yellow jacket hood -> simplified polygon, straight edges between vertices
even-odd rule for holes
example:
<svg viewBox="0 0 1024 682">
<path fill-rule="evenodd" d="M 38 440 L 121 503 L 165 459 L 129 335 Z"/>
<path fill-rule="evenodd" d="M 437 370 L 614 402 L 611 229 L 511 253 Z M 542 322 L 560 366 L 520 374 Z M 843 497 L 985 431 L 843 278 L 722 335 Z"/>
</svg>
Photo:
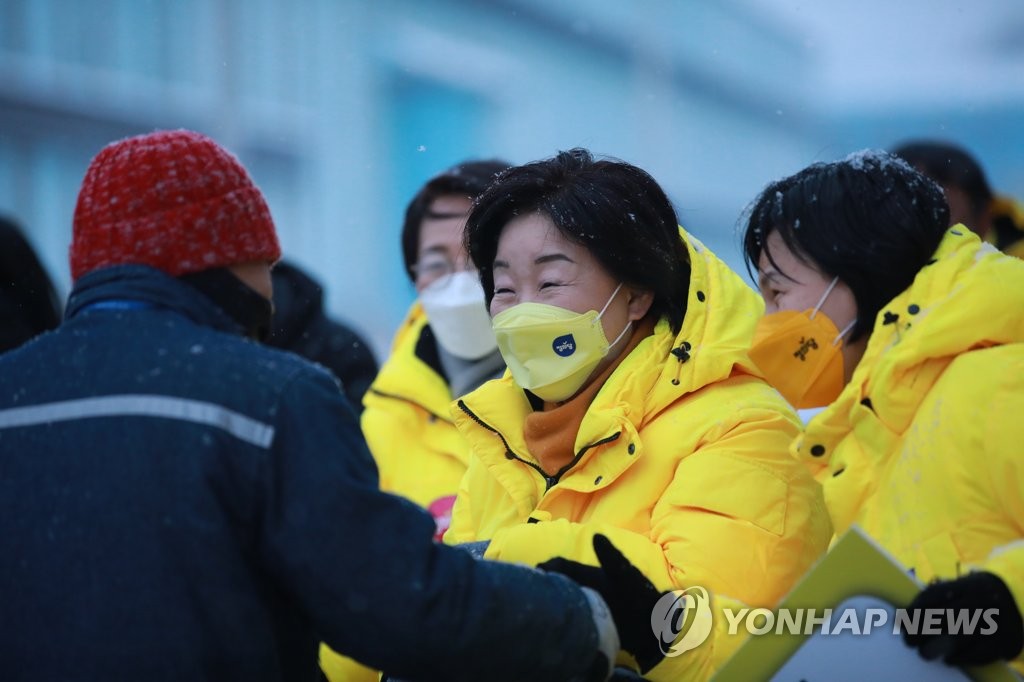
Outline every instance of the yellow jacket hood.
<svg viewBox="0 0 1024 682">
<path fill-rule="evenodd" d="M 931 263 L 921 270 L 908 289 L 893 299 L 877 316 L 865 353 L 839 398 L 810 422 L 805 437 L 796 443 L 796 450 L 816 467 L 827 462 L 836 442 L 849 430 L 854 413 L 868 402 L 888 430 L 897 436 L 906 432 L 921 402 L 951 360 L 968 350 L 1024 341 L 1024 287 L 1018 262 L 1008 259 L 961 224 L 948 229 Z"/>
</svg>

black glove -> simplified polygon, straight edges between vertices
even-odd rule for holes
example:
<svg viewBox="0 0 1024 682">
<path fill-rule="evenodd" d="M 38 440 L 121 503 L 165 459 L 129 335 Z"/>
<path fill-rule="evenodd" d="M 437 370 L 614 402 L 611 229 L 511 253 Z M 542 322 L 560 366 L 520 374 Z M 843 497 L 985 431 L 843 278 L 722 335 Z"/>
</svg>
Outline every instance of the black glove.
<svg viewBox="0 0 1024 682">
<path fill-rule="evenodd" d="M 993 619 L 997 627 L 994 632 L 983 635 L 980 631 L 989 627 L 984 615 L 980 615 L 972 632 L 964 633 L 962 625 L 959 632 L 949 632 L 949 623 L 944 612 L 940 621 L 940 634 L 920 634 L 921 626 L 917 634 L 903 633 L 904 641 L 910 646 L 918 649 L 922 657 L 929 660 L 942 658 L 947 664 L 957 666 L 978 666 L 1002 660 L 1011 660 L 1020 654 L 1024 643 L 1024 624 L 1021 613 L 1005 583 L 996 575 L 986 572 L 976 572 L 954 580 L 933 583 L 921 591 L 908 607 L 911 612 L 923 609 L 963 609 L 971 611 L 993 609 L 999 610 Z M 918 624 L 923 627 L 925 613 L 916 614 Z"/>
<path fill-rule="evenodd" d="M 595 567 L 562 558 L 553 559 L 538 565 L 542 570 L 561 573 L 581 585 L 592 589 L 599 593 L 608 605 L 618 630 L 622 648 L 636 659 L 642 673 L 646 673 L 664 658 L 657 636 L 651 630 L 651 615 L 655 605 L 663 594 L 602 535 L 595 535 L 593 541 L 594 549 L 601 567 Z"/>
</svg>

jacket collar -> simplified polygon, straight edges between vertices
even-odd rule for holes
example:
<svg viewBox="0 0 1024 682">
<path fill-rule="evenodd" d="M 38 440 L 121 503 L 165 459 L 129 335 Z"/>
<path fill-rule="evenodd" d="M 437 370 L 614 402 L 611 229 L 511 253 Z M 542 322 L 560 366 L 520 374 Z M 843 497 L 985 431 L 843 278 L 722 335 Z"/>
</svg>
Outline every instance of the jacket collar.
<svg viewBox="0 0 1024 682">
<path fill-rule="evenodd" d="M 319 283 L 300 269 L 286 262 L 277 262 L 272 271 L 275 311 L 268 343 L 276 347 L 288 349 L 299 343 L 303 333 L 320 319 L 325 318 L 323 310 L 323 290 Z"/>
<path fill-rule="evenodd" d="M 65 313 L 65 319 L 72 319 L 94 304 L 102 301 L 121 300 L 135 301 L 174 311 L 187 317 L 199 324 L 230 333 L 243 334 L 242 328 L 216 305 L 200 292 L 187 284 L 157 269 L 140 265 L 123 265 L 105 268 L 88 273 L 76 281 L 69 298 Z"/>
<path fill-rule="evenodd" d="M 877 421 L 883 429 L 874 431 L 872 439 L 897 438 L 908 430 L 922 401 L 949 363 L 962 353 L 975 349 L 1024 341 L 1024 269 L 1018 260 L 1001 254 L 960 224 L 947 230 L 931 262 L 920 270 L 909 288 L 897 296 L 879 312 L 862 359 L 837 400 L 812 419 L 803 438 L 796 440 L 793 450 L 803 458 L 822 464 L 829 460 L 836 446 L 852 430 Z M 892 451 L 876 442 L 870 450 L 880 456 Z"/>
<path fill-rule="evenodd" d="M 411 307 L 397 333 L 390 353 L 372 384 L 370 390 L 381 395 L 408 401 L 414 403 L 443 420 L 450 421 L 451 392 L 448 383 L 441 370 L 435 340 L 430 332 L 426 315 L 417 301 Z"/>
</svg>

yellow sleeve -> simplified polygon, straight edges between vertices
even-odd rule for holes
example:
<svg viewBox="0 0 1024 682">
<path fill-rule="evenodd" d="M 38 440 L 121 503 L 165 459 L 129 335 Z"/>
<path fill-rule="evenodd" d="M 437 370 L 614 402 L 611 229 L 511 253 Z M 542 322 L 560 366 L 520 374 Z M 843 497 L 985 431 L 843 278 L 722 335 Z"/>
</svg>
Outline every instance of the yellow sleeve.
<svg viewBox="0 0 1024 682">
<path fill-rule="evenodd" d="M 473 519 L 469 490 L 475 487 L 473 483 L 479 478 L 482 465 L 478 458 L 472 456 L 467 470 L 460 483 L 452 514 L 450 525 L 443 538 L 444 544 L 453 545 L 479 541 L 476 531 L 478 526 Z"/>
<path fill-rule="evenodd" d="M 605 535 L 624 555 L 661 590 L 673 588 L 663 549 L 645 535 L 606 524 L 588 524 L 573 522 L 564 519 L 542 520 L 537 523 L 521 524 L 504 528 L 494 534 L 484 558 L 535 565 L 556 557 L 562 557 L 591 565 L 599 564 L 593 550 L 593 538 L 595 534 Z"/>
<path fill-rule="evenodd" d="M 364 399 L 365 408 L 361 417 L 361 428 L 378 468 L 381 489 L 407 498 L 425 508 L 440 497 L 455 495 L 466 468 L 465 459 L 468 455 L 468 447 L 454 425 L 441 419 L 432 419 L 425 410 L 404 400 L 374 395 L 371 390 Z"/>
<path fill-rule="evenodd" d="M 736 614 L 746 607 L 740 602 L 733 599 L 711 593 L 712 628 L 706 640 L 694 648 L 672 656 L 668 656 L 645 674 L 643 678 L 651 682 L 696 682 L 708 680 L 743 643 L 749 636 L 744 627 L 736 627 L 733 619 L 726 616 L 724 610 L 729 609 Z M 687 637 L 689 630 L 684 630 L 676 641 Z"/>
<path fill-rule="evenodd" d="M 412 498 L 411 491 L 415 491 L 415 480 L 402 464 L 417 460 L 417 444 L 421 439 L 416 410 L 410 403 L 380 394 L 376 383 L 387 376 L 397 353 L 401 355 L 403 346 L 413 341 L 409 334 L 418 334 L 425 320 L 420 306 L 417 301 L 410 308 L 395 334 L 388 357 L 382 365 L 377 377 L 363 398 L 363 410 L 360 415 L 360 427 L 378 469 L 379 485 L 382 490 Z M 416 502 L 422 506 L 430 502 L 417 499 Z"/>
<path fill-rule="evenodd" d="M 675 587 L 663 585 L 669 575 L 661 548 L 645 536 L 602 524 L 585 525 L 561 520 L 554 520 L 502 529 L 493 539 L 486 555 L 489 559 L 511 561 L 519 561 L 534 565 L 556 556 L 562 556 L 593 565 L 598 564 L 592 548 L 592 538 L 595 533 L 605 534 L 622 553 L 661 589 L 666 591 Z M 707 680 L 739 647 L 748 635 L 742 628 L 730 635 L 729 628 L 730 619 L 725 616 L 722 608 L 731 608 L 734 613 L 745 607 L 740 601 L 709 592 L 711 598 L 712 628 L 707 638 L 692 649 L 675 656 L 668 656 L 643 676 L 651 682 L 686 682 Z M 619 658 L 618 664 L 636 668 L 635 663 L 624 651 Z M 550 550 L 551 542 L 559 549 Z"/>
<path fill-rule="evenodd" d="M 320 666 L 325 678 L 330 682 L 377 682 L 381 677 L 379 672 L 360 664 L 352 659 L 342 656 L 331 649 L 325 644 L 321 643 L 320 648 Z"/>
<path fill-rule="evenodd" d="M 400 468 L 397 461 L 400 452 L 406 452 L 410 444 L 415 442 L 409 436 L 401 418 L 394 414 L 387 401 L 369 392 L 364 397 L 364 409 L 360 418 L 361 429 L 378 468 L 381 489 L 390 492 L 395 490 L 400 477 Z M 396 406 L 401 410 L 405 406 Z"/>
<path fill-rule="evenodd" d="M 984 441 L 987 451 L 980 461 L 987 463 L 995 497 L 1003 511 L 1008 523 L 1013 524 L 1017 540 L 995 548 L 979 568 L 997 575 L 1005 582 L 1013 595 L 1019 610 L 1024 614 L 1024 461 L 1020 456 L 1020 445 L 1024 440 L 1024 422 L 1020 419 L 1024 412 L 1024 388 L 1021 384 L 1024 376 L 1024 353 L 1017 353 L 1017 358 L 999 365 L 1001 384 L 986 403 L 988 411 Z M 1024 651 L 1015 662 L 1024 663 Z"/>
<path fill-rule="evenodd" d="M 654 541 L 663 548 L 674 586 L 701 585 L 756 606 L 774 606 L 827 548 L 832 531 L 821 489 L 800 462 L 788 455 L 789 444 L 800 431 L 796 419 L 783 412 L 754 408 L 741 411 L 706 434 L 699 449 L 679 463 L 672 483 L 659 500 L 652 513 L 652 533 Z"/>
</svg>

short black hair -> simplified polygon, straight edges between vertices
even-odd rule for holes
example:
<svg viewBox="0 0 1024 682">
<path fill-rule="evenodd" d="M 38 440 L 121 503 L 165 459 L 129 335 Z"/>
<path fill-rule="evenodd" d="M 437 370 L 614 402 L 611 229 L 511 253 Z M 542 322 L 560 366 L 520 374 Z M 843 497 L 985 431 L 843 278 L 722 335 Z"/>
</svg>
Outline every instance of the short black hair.
<svg viewBox="0 0 1024 682">
<path fill-rule="evenodd" d="M 993 199 L 993 193 L 984 171 L 978 161 L 964 149 L 951 143 L 926 140 L 904 142 L 893 149 L 891 153 L 903 159 L 941 185 L 956 187 L 962 190 L 968 198 L 974 215 L 978 216 L 988 208 Z"/>
<path fill-rule="evenodd" d="M 515 167 L 503 173 L 495 183 L 476 199 L 468 220 L 465 235 L 467 250 L 480 275 L 488 307 L 494 295 L 493 264 L 502 230 L 515 216 L 539 213 L 549 218 L 563 237 L 585 247 L 612 276 L 628 285 L 652 291 L 654 295 L 650 313 L 656 319 L 667 318 L 673 330 L 678 332 L 685 314 L 690 276 L 689 256 L 680 233 L 676 214 L 670 201 L 656 181 L 642 169 L 616 159 L 595 160 L 589 151 L 577 147 L 550 158 Z"/>
<path fill-rule="evenodd" d="M 949 210 L 943 191 L 936 183 L 899 158 L 883 151 L 867 150 L 832 163 L 816 163 L 795 174 L 769 184 L 744 212 L 746 222 L 743 240 L 744 256 L 749 273 L 755 272 L 768 235 L 777 230 L 786 246 L 800 259 L 830 277 L 836 277 L 852 289 L 859 316 L 849 338 L 853 341 L 870 332 L 880 309 L 910 285 L 919 270 L 931 260 L 949 224 Z"/>
<path fill-rule="evenodd" d="M 460 195 L 473 200 L 491 184 L 497 175 L 511 166 L 509 162 L 499 159 L 469 160 L 447 169 L 429 180 L 412 199 L 407 207 L 401 234 L 401 243 L 405 268 L 411 282 L 416 280 L 415 267 L 418 257 L 419 242 L 421 225 L 424 219 L 436 216 L 430 212 L 430 207 L 434 200 L 441 196 Z"/>
</svg>

